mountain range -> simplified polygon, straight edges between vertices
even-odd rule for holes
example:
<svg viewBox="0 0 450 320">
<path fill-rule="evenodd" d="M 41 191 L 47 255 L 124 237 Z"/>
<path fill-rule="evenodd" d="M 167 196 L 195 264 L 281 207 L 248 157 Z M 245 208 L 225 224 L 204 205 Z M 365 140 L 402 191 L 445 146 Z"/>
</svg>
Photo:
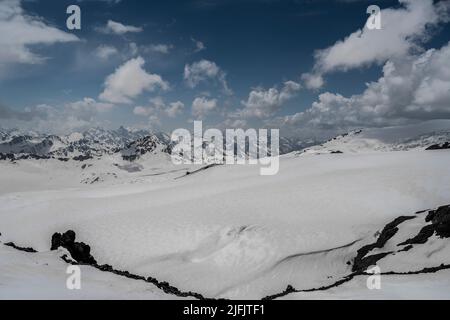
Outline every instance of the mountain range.
<svg viewBox="0 0 450 320">
<path fill-rule="evenodd" d="M 34 132 L 22 132 L 16 129 L 0 129 L 0 159 L 4 159 L 16 160 L 33 158 L 34 159 L 48 159 L 53 158 L 62 160 L 66 160 L 70 159 L 79 160 L 89 159 L 106 155 L 121 153 L 124 159 L 134 160 L 140 156 L 158 149 L 161 152 L 170 153 L 173 145 L 168 134 L 150 130 L 126 128 L 122 127 L 112 130 L 96 127 L 87 130 L 83 132 L 77 132 L 67 135 L 60 136 L 51 134 L 42 134 Z M 301 150 L 307 146 L 313 145 L 318 142 L 315 141 L 304 142 L 299 138 L 280 137 L 280 153 L 283 154 Z"/>
<path fill-rule="evenodd" d="M 25 132 L 15 129 L 0 129 L 0 160 L 47 159 L 57 159 L 63 161 L 73 160 L 80 161 L 96 158 L 100 158 L 106 155 L 120 154 L 124 160 L 133 161 L 146 154 L 153 153 L 162 153 L 171 154 L 174 144 L 167 133 L 149 130 L 128 128 L 123 127 L 113 130 L 97 127 L 81 132 L 77 132 L 62 136 L 50 134 L 42 134 L 34 132 Z M 327 141 L 305 140 L 293 137 L 280 137 L 280 155 L 295 152 L 300 155 L 310 153 L 316 154 L 339 153 L 359 153 L 363 152 L 438 149 L 450 147 L 450 125 L 448 121 L 442 120 L 434 120 L 412 125 L 383 128 L 356 129 Z"/>
</svg>

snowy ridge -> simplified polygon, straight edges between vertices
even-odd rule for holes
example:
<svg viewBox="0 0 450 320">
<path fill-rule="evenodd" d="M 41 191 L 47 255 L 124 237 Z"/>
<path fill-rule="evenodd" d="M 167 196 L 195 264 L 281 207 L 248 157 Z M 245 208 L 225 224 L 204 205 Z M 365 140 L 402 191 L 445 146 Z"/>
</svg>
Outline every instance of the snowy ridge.
<svg viewBox="0 0 450 320">
<path fill-rule="evenodd" d="M 402 126 L 382 128 L 362 129 L 351 131 L 350 133 L 341 135 L 320 145 L 305 149 L 296 154 L 358 153 L 418 150 L 424 150 L 429 147 L 436 144 L 442 144 L 450 141 L 450 121 L 446 120 L 434 120 L 415 125 Z"/>
<path fill-rule="evenodd" d="M 374 235 L 374 241 L 359 248 L 355 257 L 346 264 L 352 265 L 352 273 L 330 285 L 318 288 L 308 289 L 296 289 L 290 285 L 281 293 L 266 297 L 266 299 L 274 299 L 290 295 L 300 298 L 307 292 L 320 292 L 324 296 L 348 294 L 347 288 L 337 288 L 348 282 L 354 282 L 355 277 L 363 275 L 371 276 L 365 271 L 376 265 L 381 271 L 380 275 L 387 276 L 406 276 L 439 273 L 446 270 L 443 274 L 447 274 L 450 269 L 450 248 L 449 244 L 450 232 L 450 205 L 440 207 L 434 210 L 424 210 L 410 216 L 401 216 L 389 223 L 381 230 Z M 448 292 L 438 298 L 449 298 Z M 332 288 L 331 293 L 322 293 Z"/>
<path fill-rule="evenodd" d="M 376 264 L 383 269 L 382 275 L 406 276 L 439 273 L 450 269 L 448 238 L 450 237 L 450 205 L 441 207 L 435 210 L 425 210 L 410 216 L 401 216 L 389 223 L 381 230 L 374 235 L 375 241 L 357 249 L 355 256 L 347 265 L 352 265 L 352 273 L 342 277 L 336 281 L 316 288 L 309 288 L 297 289 L 290 285 L 284 291 L 263 298 L 263 300 L 269 300 L 291 296 L 300 295 L 304 298 L 305 293 L 313 293 L 320 292 L 323 296 L 326 291 L 334 291 L 334 295 L 339 295 L 341 286 L 353 281 L 356 277 L 365 275 L 370 276 L 365 270 Z M 55 233 L 52 238 L 52 251 L 57 250 L 56 254 L 51 254 L 55 260 L 58 256 L 67 263 L 76 265 L 80 263 L 86 266 L 90 266 L 100 271 L 110 273 L 130 279 L 144 281 L 154 285 L 167 294 L 179 297 L 193 297 L 199 299 L 212 299 L 195 292 L 184 292 L 166 282 L 160 281 L 152 277 L 145 277 L 133 274 L 127 271 L 120 271 L 109 265 L 99 265 L 90 254 L 90 247 L 82 243 L 75 242 L 75 232 L 69 231 L 64 234 Z M 358 240 L 344 246 L 318 251 L 298 254 L 286 257 L 275 264 L 271 269 L 277 268 L 284 264 L 291 263 L 297 259 L 324 259 L 325 255 L 336 254 L 348 255 L 348 251 L 357 248 L 362 241 Z M 39 253 L 32 248 L 21 248 L 12 243 L 5 243 L 6 246 L 38 256 L 47 255 L 47 265 L 54 265 L 56 261 L 51 261 L 48 253 Z M 6 251 L 0 247 L 0 255 L 4 255 Z M 245 231 L 245 227 L 239 229 L 239 233 Z M 59 250 L 60 246 L 68 250 Z M 76 250 L 73 246 L 81 246 Z M 329 275 L 327 279 L 334 279 Z M 70 236 L 73 240 L 67 240 Z M 92 273 L 92 269 L 87 272 Z"/>
<path fill-rule="evenodd" d="M 156 136 L 147 136 L 132 142 L 127 145 L 120 151 L 124 160 L 128 160 L 133 161 L 149 153 L 154 154 L 161 153 L 165 152 L 168 153 L 168 149 L 166 144 L 162 143 Z"/>
<path fill-rule="evenodd" d="M 147 130 L 141 130 L 127 129 L 122 127 L 116 130 L 108 130 L 101 128 L 92 128 L 82 133 L 76 132 L 66 136 L 61 136 L 41 134 L 30 135 L 21 133 L 16 130 L 4 130 L 0 131 L 0 153 L 5 154 L 41 156 L 48 158 L 73 158 L 79 156 L 88 156 L 99 157 L 117 152 L 124 148 L 127 144 L 147 136 L 155 136 L 156 134 Z"/>
<path fill-rule="evenodd" d="M 92 128 L 82 133 L 75 132 L 65 136 L 50 135 L 31 132 L 23 133 L 17 130 L 6 130 L 0 129 L 0 160 L 46 159 L 57 159 L 66 161 L 68 159 L 83 160 L 95 157 L 100 158 L 106 155 L 111 155 L 116 153 L 120 153 L 126 158 L 134 160 L 147 153 L 162 152 L 170 154 L 174 144 L 166 133 L 149 130 L 141 130 L 121 127 L 116 130 L 108 130 L 101 128 Z M 280 153 L 284 154 L 301 149 L 314 143 L 310 141 L 306 143 L 297 138 L 280 137 Z M 215 161 L 212 157 L 210 163 Z"/>
</svg>

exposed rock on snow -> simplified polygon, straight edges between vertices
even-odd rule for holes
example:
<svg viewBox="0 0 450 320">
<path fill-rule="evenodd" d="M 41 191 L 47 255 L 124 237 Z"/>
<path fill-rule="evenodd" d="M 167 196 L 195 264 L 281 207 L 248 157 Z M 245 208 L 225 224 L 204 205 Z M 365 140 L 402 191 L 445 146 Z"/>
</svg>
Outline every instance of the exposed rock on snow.
<svg viewBox="0 0 450 320">
<path fill-rule="evenodd" d="M 435 227 L 432 225 L 428 225 L 424 227 L 423 227 L 417 235 L 412 238 L 409 239 L 404 242 L 403 242 L 398 245 L 404 245 L 404 246 L 408 245 L 419 244 L 423 244 L 427 242 L 429 238 L 433 235 L 435 231 Z M 409 250 L 413 247 L 412 246 L 408 246 L 408 250 Z"/>
<path fill-rule="evenodd" d="M 424 213 L 418 213 L 418 217 L 419 221 L 423 221 L 422 224 L 427 224 L 421 228 L 418 234 L 404 241 L 397 244 L 397 247 L 402 247 L 401 252 L 408 252 L 413 249 L 415 245 L 426 245 L 430 238 L 435 235 L 440 238 L 434 240 L 434 242 L 440 242 L 446 247 L 448 240 L 444 239 L 450 237 L 450 205 L 446 205 L 434 210 L 429 211 L 425 218 L 423 217 Z M 367 245 L 358 250 L 358 253 L 354 260 L 352 270 L 355 272 L 362 272 L 382 259 L 389 255 L 395 255 L 398 251 L 395 247 L 385 249 L 386 244 L 390 239 L 394 237 L 399 230 L 400 224 L 412 219 L 416 219 L 416 216 L 407 216 L 405 217 L 399 217 L 385 227 L 375 243 Z M 367 255 L 375 249 L 384 249 L 384 252 L 377 252 L 372 255 Z M 448 263 L 449 261 L 441 261 Z"/>
<path fill-rule="evenodd" d="M 123 299 L 128 300 L 156 299 L 160 300 L 173 299 L 179 299 L 175 296 L 166 294 L 148 282 L 134 280 L 108 272 L 104 272 L 90 266 L 80 265 L 82 277 L 82 290 L 67 290 L 66 286 L 67 276 L 66 270 L 68 265 L 59 256 L 63 253 L 59 251 L 32 253 L 22 252 L 7 246 L 0 245 L 0 267 L 1 273 L 0 300 L 16 299 L 21 300 L 26 299 L 49 300 L 47 299 L 64 300 L 109 299 L 116 300 Z"/>
<path fill-rule="evenodd" d="M 56 250 L 60 247 L 67 249 L 70 253 L 73 259 L 79 263 L 87 264 L 91 265 L 96 264 L 96 261 L 90 252 L 91 250 L 90 246 L 82 242 L 75 242 L 76 235 L 74 231 L 69 230 L 63 234 L 56 233 L 52 236 L 51 243 L 51 250 Z"/>
<path fill-rule="evenodd" d="M 206 299 L 202 295 L 191 291 L 187 292 L 184 292 L 166 282 L 162 282 L 152 277 L 147 277 L 136 275 L 127 271 L 123 271 L 115 269 L 111 266 L 106 264 L 100 266 L 95 259 L 90 253 L 90 246 L 83 243 L 75 242 L 76 236 L 75 231 L 70 230 L 62 234 L 56 233 L 52 236 L 51 243 L 51 250 L 54 251 L 61 247 L 62 247 L 68 250 L 73 260 L 64 255 L 62 258 L 65 262 L 72 264 L 85 264 L 96 268 L 104 272 L 108 272 L 135 280 L 141 280 L 153 284 L 167 294 L 174 295 L 180 297 L 193 297 L 202 300 Z M 23 251 L 27 251 L 20 248 L 19 249 Z M 37 252 L 35 251 L 28 251 L 29 252 Z"/>
<path fill-rule="evenodd" d="M 450 237 L 450 205 L 441 207 L 436 210 L 430 210 L 425 218 L 422 215 L 428 211 L 418 212 L 417 219 L 421 220 L 425 223 L 431 222 L 431 224 L 424 227 L 417 236 L 404 242 L 397 244 L 398 247 L 404 247 L 398 251 L 392 244 L 386 248 L 386 244 L 398 233 L 402 224 L 409 220 L 416 219 L 416 216 L 402 216 L 387 224 L 378 236 L 376 243 L 366 245 L 357 250 L 357 254 L 353 261 L 352 273 L 327 286 L 307 289 L 297 289 L 290 285 L 283 291 L 279 293 L 265 297 L 264 300 L 271 300 L 298 293 L 321 292 L 336 288 L 349 282 L 362 275 L 369 276 L 373 274 L 365 272 L 370 267 L 376 265 L 381 260 L 389 256 L 394 256 L 398 253 L 408 254 L 414 258 L 417 254 L 417 252 L 412 253 L 413 245 L 421 245 L 421 250 L 427 250 L 429 256 L 433 253 L 435 244 L 431 244 L 428 249 L 425 245 L 429 239 L 435 234 L 440 236 L 443 246 L 448 247 L 448 240 L 444 238 Z M 401 271 L 395 270 L 383 271 L 380 275 L 396 275 L 400 276 L 428 274 L 450 269 L 450 258 L 444 254 L 444 259 L 440 261 L 436 259 L 435 266 L 420 268 L 420 261 L 405 266 L 410 269 Z M 375 254 L 367 255 L 373 251 L 377 251 Z M 383 270 L 385 270 L 389 264 L 383 266 Z M 384 253 L 379 251 L 384 249 Z"/>
<path fill-rule="evenodd" d="M 13 242 L 3 244 L 6 246 L 11 247 L 17 250 L 30 253 L 35 253 L 38 252 L 34 249 L 30 247 L 24 248 L 26 247 L 20 247 L 13 243 Z"/>
<path fill-rule="evenodd" d="M 379 261 L 389 255 L 396 254 L 392 250 L 367 256 L 371 251 L 384 248 L 387 242 L 391 240 L 398 233 L 400 225 L 407 221 L 412 220 L 417 218 L 417 216 L 401 216 L 386 225 L 379 234 L 376 242 L 371 244 L 366 245 L 357 250 L 357 254 L 353 262 L 352 273 L 328 285 L 314 288 L 296 290 L 292 285 L 288 285 L 284 291 L 263 298 L 263 300 L 272 300 L 296 293 L 321 292 L 336 288 L 351 281 L 356 277 L 366 274 L 365 270 Z M 75 242 L 76 236 L 74 231 L 70 230 L 62 234 L 56 233 L 52 236 L 51 243 L 51 249 L 52 251 L 62 247 L 68 250 L 73 260 L 64 255 L 62 258 L 65 262 L 72 264 L 86 264 L 104 272 L 108 272 L 131 279 L 144 281 L 153 284 L 167 294 L 174 295 L 180 297 L 193 297 L 202 300 L 206 298 L 203 295 L 192 291 L 184 292 L 166 282 L 162 282 L 152 277 L 147 277 L 141 276 L 125 271 L 118 270 L 107 264 L 99 265 L 90 253 L 90 246 L 83 243 Z M 434 227 L 433 234 L 427 234 L 425 241 L 414 241 L 411 239 L 396 246 L 404 246 L 404 248 L 396 252 L 404 252 L 409 251 L 414 247 L 411 245 L 424 244 L 435 232 L 440 234 L 441 238 L 446 238 L 450 236 L 448 232 L 450 228 L 450 205 L 443 206 L 435 210 L 430 210 L 423 220 L 426 223 L 432 222 L 425 227 Z M 401 271 L 384 271 L 382 275 L 416 275 L 434 273 L 443 270 L 450 269 L 450 264 L 442 263 L 440 265 L 429 267 L 425 267 L 419 270 Z M 31 253 L 37 253 L 37 251 L 31 248 L 21 248 L 12 243 L 6 243 L 5 245 L 20 251 Z M 244 227 L 240 227 L 236 234 L 241 234 L 246 230 L 252 228 Z M 417 215 L 424 215 L 427 211 L 417 212 Z M 348 248 L 354 244 L 350 244 L 339 248 Z M 424 232 L 420 231 L 419 235 Z M 282 261 L 289 260 L 287 258 Z"/>
<path fill-rule="evenodd" d="M 446 142 L 442 144 L 436 144 L 431 146 L 426 149 L 427 150 L 437 150 L 450 149 L 450 142 Z"/>
<path fill-rule="evenodd" d="M 444 206 L 434 210 L 430 211 L 425 219 L 426 222 L 431 222 L 431 224 L 427 225 L 421 229 L 419 233 L 414 237 L 398 245 L 404 245 L 423 244 L 427 242 L 429 238 L 435 234 L 442 238 L 446 238 L 450 237 L 450 206 Z"/>
<path fill-rule="evenodd" d="M 154 153 L 158 151 L 161 152 L 166 152 L 167 146 L 160 141 L 156 136 L 148 136 L 143 138 L 142 138 L 131 143 L 126 146 L 121 152 L 123 159 L 129 161 L 134 161 L 144 155 L 150 153 Z"/>
<path fill-rule="evenodd" d="M 353 263 L 352 271 L 365 271 L 369 267 L 376 264 L 376 262 L 392 252 L 381 253 L 374 255 L 367 256 L 368 253 L 376 248 L 383 248 L 387 241 L 393 237 L 399 230 L 397 226 L 405 221 L 416 218 L 413 216 L 402 216 L 387 224 L 381 232 L 376 242 L 372 244 L 367 245 L 359 249 Z"/>
</svg>

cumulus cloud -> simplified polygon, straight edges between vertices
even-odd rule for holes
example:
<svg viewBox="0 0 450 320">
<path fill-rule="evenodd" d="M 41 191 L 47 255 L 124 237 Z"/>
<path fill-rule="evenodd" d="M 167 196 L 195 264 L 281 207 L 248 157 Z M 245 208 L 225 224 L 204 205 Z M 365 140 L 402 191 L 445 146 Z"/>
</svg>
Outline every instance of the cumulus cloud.
<svg viewBox="0 0 450 320">
<path fill-rule="evenodd" d="M 266 90 L 262 88 L 257 88 L 251 91 L 247 100 L 241 102 L 245 107 L 236 113 L 242 117 L 249 118 L 247 117 L 264 118 L 271 116 L 279 110 L 285 102 L 293 98 L 297 92 L 301 89 L 301 85 L 293 81 L 286 81 L 280 91 L 275 87 Z"/>
<path fill-rule="evenodd" d="M 210 99 L 203 97 L 198 97 L 196 98 L 195 98 L 192 104 L 192 114 L 199 119 L 203 118 L 212 111 L 216 109 L 218 105 L 217 103 L 217 99 Z"/>
<path fill-rule="evenodd" d="M 165 44 L 152 44 L 144 48 L 147 50 L 145 51 L 156 52 L 162 54 L 169 54 L 170 50 L 173 49 L 174 46 L 173 45 Z"/>
<path fill-rule="evenodd" d="M 175 117 L 183 112 L 184 108 L 185 107 L 183 103 L 179 101 L 168 104 L 170 105 L 165 110 L 166 114 L 170 117 L 172 118 Z"/>
<path fill-rule="evenodd" d="M 148 116 L 152 114 L 153 113 L 153 109 L 144 107 L 142 106 L 136 106 L 133 111 L 134 114 L 140 116 Z"/>
<path fill-rule="evenodd" d="M 114 21 L 109 19 L 106 25 L 106 26 L 99 28 L 98 31 L 109 34 L 123 35 L 127 33 L 138 33 L 143 31 L 143 28 L 130 25 L 125 25 L 119 22 Z"/>
<path fill-rule="evenodd" d="M 218 126 L 219 129 L 242 129 L 247 127 L 247 120 L 243 119 L 235 119 L 227 118 L 220 124 Z"/>
<path fill-rule="evenodd" d="M 85 98 L 79 101 L 72 102 L 57 106 L 53 106 L 45 104 L 25 108 L 23 111 L 17 111 L 4 107 L 0 106 L 0 125 L 7 127 L 13 127 L 18 126 L 25 129 L 36 130 L 42 132 L 49 132 L 57 134 L 65 134 L 70 133 L 76 130 L 82 130 L 102 123 L 97 119 L 97 115 L 110 111 L 115 105 L 99 102 L 91 98 Z"/>
<path fill-rule="evenodd" d="M 104 112 L 108 112 L 114 108 L 114 105 L 110 103 L 97 102 L 95 99 L 89 98 L 83 98 L 85 99 L 75 102 L 69 103 L 66 107 L 73 110 L 73 111 L 82 112 L 90 112 L 88 113 L 96 112 L 100 113 Z"/>
<path fill-rule="evenodd" d="M 301 76 L 301 78 L 306 88 L 313 90 L 318 89 L 319 89 L 324 85 L 324 81 L 323 76 L 319 74 L 305 73 Z"/>
<path fill-rule="evenodd" d="M 282 126 L 286 125 L 322 129 L 345 129 L 353 127 L 366 127 L 394 125 L 423 120 L 450 118 L 450 57 L 450 43 L 439 49 L 432 49 L 420 55 L 413 57 L 407 57 L 389 60 L 383 67 L 383 76 L 375 82 L 367 83 L 367 88 L 360 94 L 347 97 L 337 94 L 327 92 L 320 95 L 318 100 L 306 111 L 278 119 L 278 125 Z"/>
<path fill-rule="evenodd" d="M 72 42 L 80 40 L 75 35 L 67 33 L 56 28 L 46 24 L 42 18 L 34 16 L 27 15 L 21 6 L 21 0 L 2 0 L 0 3 L 0 28 L 1 32 L 0 41 L 0 67 L 12 63 L 18 63 L 33 64 L 42 63 L 46 58 L 31 51 L 30 47 L 34 45 L 50 45 L 56 43 Z"/>
<path fill-rule="evenodd" d="M 223 90 L 226 94 L 232 94 L 232 90 L 228 86 L 226 79 L 226 73 L 215 63 L 211 61 L 205 60 L 201 60 L 190 65 L 188 63 L 184 69 L 184 79 L 186 83 L 190 88 L 194 88 L 202 82 L 211 81 L 216 81 L 222 86 Z"/>
<path fill-rule="evenodd" d="M 382 30 L 370 30 L 365 27 L 353 33 L 343 40 L 338 41 L 330 47 L 322 50 L 318 50 L 315 54 L 315 64 L 312 72 L 303 75 L 306 87 L 316 89 L 323 85 L 322 75 L 335 71 L 344 71 L 373 64 L 382 64 L 392 58 L 404 56 L 421 49 L 420 45 L 429 38 L 430 29 L 442 22 L 448 20 L 449 4 L 443 2 L 434 4 L 432 0 L 399 0 L 401 7 L 396 9 L 388 8 L 381 11 L 382 25 Z"/>
<path fill-rule="evenodd" d="M 150 104 L 148 107 L 136 106 L 133 111 L 134 114 L 140 116 L 151 116 L 158 117 L 162 115 L 165 115 L 171 118 L 174 118 L 183 112 L 185 105 L 180 101 L 178 101 L 167 104 L 164 101 L 162 97 L 156 97 L 149 100 Z"/>
<path fill-rule="evenodd" d="M 118 50 L 115 47 L 106 45 L 102 45 L 98 47 L 97 47 L 95 51 L 94 52 L 95 56 L 103 60 L 106 60 L 112 56 L 118 54 Z"/>
<path fill-rule="evenodd" d="M 126 62 L 121 66 L 112 74 L 107 77 L 104 84 L 105 88 L 103 92 L 100 95 L 100 99 L 107 102 L 128 104 L 132 103 L 132 99 L 135 98 L 145 91 L 154 91 L 158 88 L 165 90 L 169 90 L 169 85 L 160 75 L 148 73 L 143 68 L 145 61 L 142 57 L 137 57 Z"/>
</svg>

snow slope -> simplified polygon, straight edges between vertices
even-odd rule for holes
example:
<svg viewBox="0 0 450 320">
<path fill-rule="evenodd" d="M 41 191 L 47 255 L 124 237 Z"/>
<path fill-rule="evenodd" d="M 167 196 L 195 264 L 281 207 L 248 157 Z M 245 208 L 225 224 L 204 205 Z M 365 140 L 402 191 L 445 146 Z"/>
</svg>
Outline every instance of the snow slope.
<svg viewBox="0 0 450 320">
<path fill-rule="evenodd" d="M 444 270 L 433 274 L 409 275 L 387 275 L 381 277 L 381 290 L 367 290 L 367 277 L 363 276 L 357 277 L 351 281 L 346 283 L 341 286 L 324 291 L 320 291 L 305 293 L 294 293 L 282 298 L 290 300 L 295 299 L 300 299 L 304 300 L 311 299 L 324 299 L 331 300 L 337 299 L 382 300 L 401 300 L 405 299 L 410 300 L 450 300 L 450 270 Z"/>
<path fill-rule="evenodd" d="M 0 268 L 1 272 L 0 283 L 0 300 L 27 299 L 81 300 L 96 299 L 118 299 L 122 300 L 141 299 L 174 299 L 177 298 L 163 293 L 155 287 L 141 281 L 132 281 L 122 277 L 102 272 L 87 266 L 81 266 L 82 283 L 81 290 L 68 290 L 66 286 L 67 274 L 66 275 L 67 265 L 59 258 L 60 252 L 32 254 L 20 252 L 2 245 L 0 249 Z"/>
<path fill-rule="evenodd" d="M 319 154 L 336 152 L 351 153 L 364 153 L 388 151 L 423 150 L 432 145 L 439 144 L 450 141 L 450 120 L 432 120 L 412 125 L 381 128 L 374 128 L 355 130 L 347 134 L 339 136 L 320 145 L 305 149 L 297 154 Z"/>
<path fill-rule="evenodd" d="M 146 170 L 159 168 L 159 175 L 153 176 L 141 171 L 124 173 L 121 177 L 101 183 L 81 185 L 70 180 L 69 167 L 59 169 L 58 174 L 66 176 L 47 185 L 38 183 L 49 174 L 48 161 L 34 162 L 38 168 L 32 171 L 30 162 L 11 165 L 0 164 L 0 176 L 4 179 L 0 191 L 0 228 L 4 239 L 25 247 L 31 246 L 41 252 L 48 252 L 52 233 L 74 230 L 78 239 L 91 245 L 92 253 L 99 263 L 103 263 L 144 276 L 151 276 L 167 281 L 185 291 L 191 290 L 210 297 L 245 298 L 257 299 L 283 291 L 289 284 L 302 290 L 331 284 L 352 271 L 347 263 L 361 246 L 372 241 L 374 233 L 399 215 L 411 214 L 419 210 L 450 204 L 450 150 L 436 151 L 403 151 L 376 153 L 325 154 L 319 157 L 306 154 L 301 157 L 292 154 L 281 157 L 279 175 L 266 177 L 260 176 L 258 166 L 218 166 L 184 177 L 172 167 L 144 166 L 152 160 L 151 155 L 140 160 Z M 384 269 L 409 266 L 417 262 L 405 259 L 383 265 Z M 439 263 L 450 263 L 450 256 L 443 254 Z M 440 245 L 448 245 L 448 239 L 443 239 Z M 413 256 L 427 259 L 425 254 Z M 64 166 L 73 166 L 71 161 Z"/>
</svg>

